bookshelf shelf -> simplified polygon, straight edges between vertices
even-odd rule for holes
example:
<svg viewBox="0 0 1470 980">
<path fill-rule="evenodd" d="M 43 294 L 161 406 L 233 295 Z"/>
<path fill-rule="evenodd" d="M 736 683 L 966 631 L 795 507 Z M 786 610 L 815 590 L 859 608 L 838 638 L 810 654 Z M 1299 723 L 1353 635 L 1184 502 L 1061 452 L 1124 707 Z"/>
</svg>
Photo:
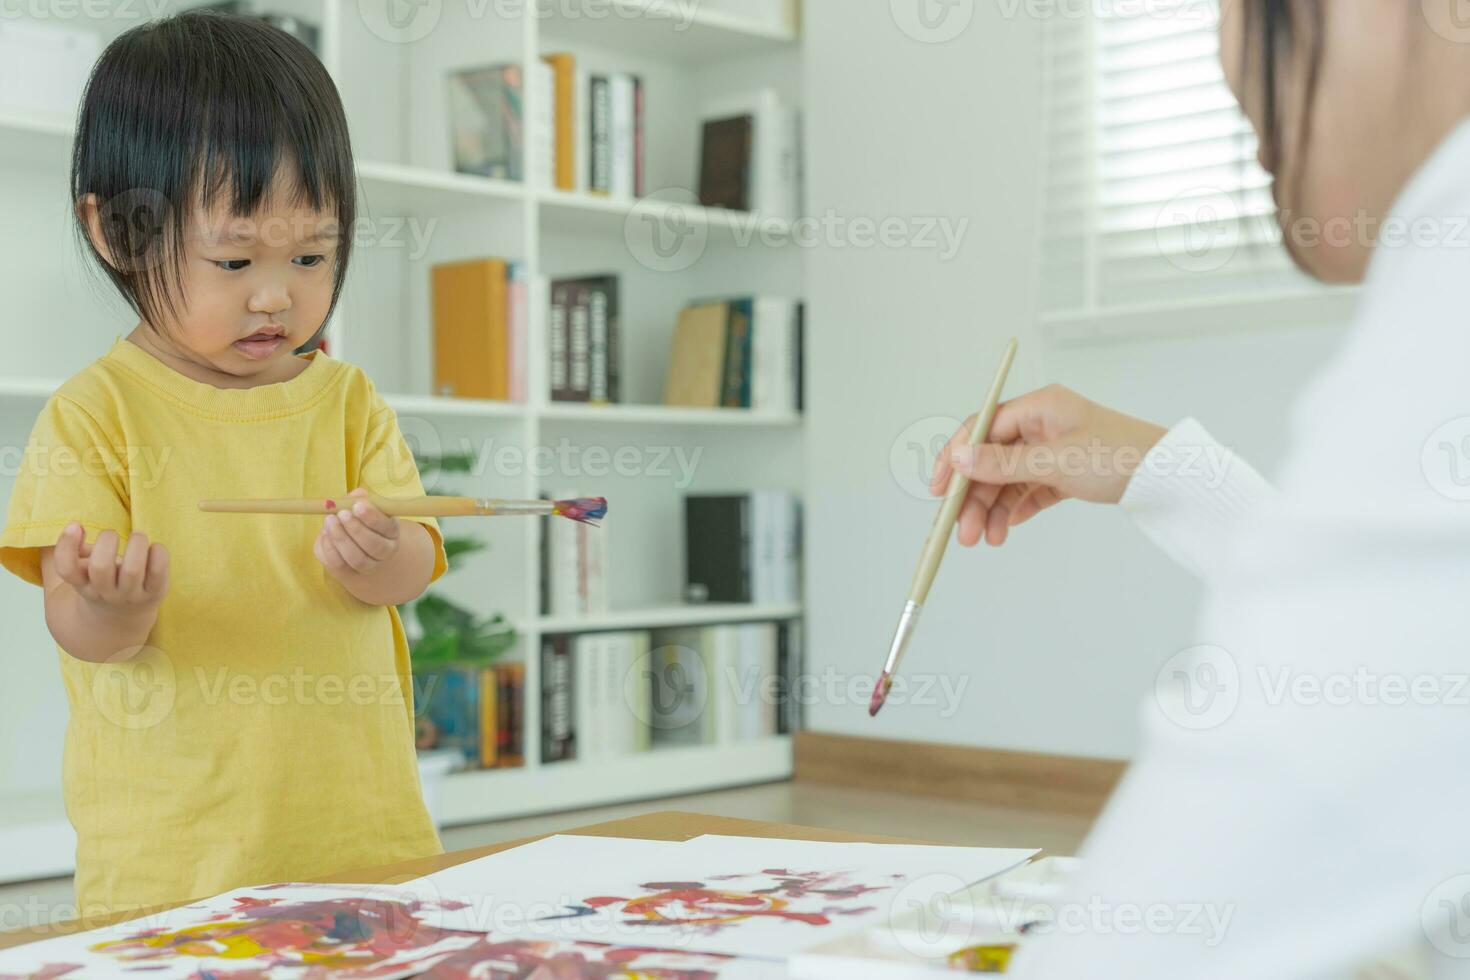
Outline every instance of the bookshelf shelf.
<svg viewBox="0 0 1470 980">
<path fill-rule="evenodd" d="M 587 405 L 571 403 L 553 403 L 540 410 L 538 414 L 544 421 L 554 423 L 637 425 L 659 425 L 721 427 L 795 427 L 801 425 L 801 416 L 796 413 L 759 412 L 746 409 L 698 408 L 685 408 L 655 405 Z"/>
<path fill-rule="evenodd" d="M 522 404 L 510 402 L 414 395 L 388 394 L 383 398 L 399 415 L 452 416 L 491 419 L 521 419 L 527 416 L 527 407 Z"/>
<path fill-rule="evenodd" d="M 623 629 L 633 629 L 791 619 L 802 615 L 801 603 L 764 605 L 738 604 L 672 605 L 667 607 L 623 610 L 583 616 L 544 616 L 536 618 L 536 626 L 541 635 Z"/>
<path fill-rule="evenodd" d="M 791 240 L 789 222 L 740 211 L 707 207 L 679 199 L 693 194 L 686 192 L 664 199 L 656 192 L 641 199 L 615 198 L 547 189 L 534 192 L 544 229 L 550 233 L 575 234 L 584 233 L 622 235 L 630 231 L 630 222 L 648 219 L 669 227 L 684 227 L 693 231 L 720 234 L 724 240 L 755 246 L 784 245 Z"/>
<path fill-rule="evenodd" d="M 542 23 L 542 35 L 548 49 L 563 44 L 586 44 L 612 48 L 640 57 L 685 63 L 745 57 L 793 46 L 799 41 L 796 32 L 783 27 L 771 26 L 717 10 L 703 10 L 701 4 L 674 0 L 615 0 L 611 3 L 571 0 L 547 6 L 551 15 Z"/>
<path fill-rule="evenodd" d="M 371 217 L 399 217 L 418 214 L 453 213 L 465 208 L 517 204 L 526 199 L 526 190 L 521 183 L 374 161 L 359 161 L 357 167 L 361 194 L 371 210 Z"/>
<path fill-rule="evenodd" d="M 660 749 L 629 756 L 531 765 L 520 769 L 471 771 L 450 775 L 443 789 L 442 810 L 447 825 L 465 824 L 542 812 L 610 804 L 704 791 L 725 786 L 766 782 L 787 778 L 791 770 L 791 737 L 772 736 L 739 743 Z"/>
</svg>

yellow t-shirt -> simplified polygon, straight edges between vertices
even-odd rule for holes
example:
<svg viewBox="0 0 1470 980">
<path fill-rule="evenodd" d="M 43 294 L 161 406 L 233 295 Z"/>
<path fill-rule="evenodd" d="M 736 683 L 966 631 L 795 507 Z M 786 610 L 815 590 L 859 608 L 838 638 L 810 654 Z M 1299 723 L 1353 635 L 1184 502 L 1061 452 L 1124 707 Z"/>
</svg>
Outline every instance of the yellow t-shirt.
<svg viewBox="0 0 1470 980">
<path fill-rule="evenodd" d="M 390 497 L 422 494 L 421 480 L 393 413 L 361 370 L 316 351 L 298 377 L 248 389 L 221 389 L 184 377 L 132 342 L 118 338 L 109 352 L 64 384 L 46 403 L 32 433 L 0 536 L 0 565 L 39 585 L 39 554 L 71 520 L 81 521 L 91 542 L 100 531 L 141 532 L 170 551 L 170 586 L 143 652 L 114 666 L 89 664 L 58 650 L 70 707 L 62 773 L 67 813 L 77 833 L 77 899 L 82 909 L 120 909 L 193 899 L 248 884 L 295 880 L 442 852 L 418 786 L 409 653 L 397 609 L 360 602 L 336 582 L 312 552 L 321 516 L 203 514 L 199 499 L 243 497 L 331 497 L 361 485 Z M 424 519 L 436 543 L 435 579 L 447 568 L 437 523 Z"/>
</svg>

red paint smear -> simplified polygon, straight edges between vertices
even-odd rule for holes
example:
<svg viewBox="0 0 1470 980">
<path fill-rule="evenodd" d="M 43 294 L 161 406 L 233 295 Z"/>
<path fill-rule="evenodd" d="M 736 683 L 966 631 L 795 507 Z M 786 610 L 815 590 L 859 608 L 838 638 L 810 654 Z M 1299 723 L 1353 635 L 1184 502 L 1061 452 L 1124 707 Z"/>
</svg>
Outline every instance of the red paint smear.
<svg viewBox="0 0 1470 980">
<path fill-rule="evenodd" d="M 336 510 L 336 502 L 329 498 L 326 502 L 326 510 L 331 511 Z"/>
<path fill-rule="evenodd" d="M 876 684 L 870 701 L 869 712 L 871 717 L 876 716 L 884 704 L 891 685 L 891 676 L 885 671 L 881 676 Z"/>
</svg>

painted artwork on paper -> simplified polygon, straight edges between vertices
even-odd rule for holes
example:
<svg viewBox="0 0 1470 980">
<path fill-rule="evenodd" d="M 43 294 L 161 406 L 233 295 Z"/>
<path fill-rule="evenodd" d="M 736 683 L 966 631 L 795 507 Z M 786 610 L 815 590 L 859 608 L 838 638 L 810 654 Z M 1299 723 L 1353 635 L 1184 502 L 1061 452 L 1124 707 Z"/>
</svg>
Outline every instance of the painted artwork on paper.
<svg viewBox="0 0 1470 980">
<path fill-rule="evenodd" d="M 421 920 L 424 911 L 459 909 L 464 903 L 435 901 L 420 894 L 383 887 L 293 884 L 248 888 L 129 923 L 21 947 L 0 956 L 0 980 L 16 977 L 73 978 L 104 976 L 137 976 L 155 980 L 248 980 L 287 973 L 302 980 L 393 980 L 416 975 L 438 958 L 481 938 L 452 933 Z"/>
<path fill-rule="evenodd" d="M 415 976 L 446 980 L 760 980 L 781 975 L 765 963 L 747 963 L 727 956 L 569 941 L 507 940 L 480 933 L 452 932 L 423 921 L 426 912 L 460 909 L 466 903 L 427 897 L 422 891 L 331 885 L 282 885 L 244 889 L 149 919 L 19 948 L 0 957 L 0 980 L 90 980 L 101 977 L 127 977 L 145 980 L 260 980 L 282 976 L 297 980 L 398 980 Z"/>
<path fill-rule="evenodd" d="M 494 921 L 476 921 L 473 912 L 431 914 L 430 919 L 448 927 L 530 939 L 563 939 L 781 959 L 847 933 L 887 922 L 896 909 L 965 887 L 1024 862 L 1033 851 L 706 837 L 678 843 L 564 836 L 545 839 L 434 874 L 422 880 L 446 892 L 497 896 L 497 914 L 511 908 L 524 913 L 519 922 L 498 914 Z"/>
</svg>

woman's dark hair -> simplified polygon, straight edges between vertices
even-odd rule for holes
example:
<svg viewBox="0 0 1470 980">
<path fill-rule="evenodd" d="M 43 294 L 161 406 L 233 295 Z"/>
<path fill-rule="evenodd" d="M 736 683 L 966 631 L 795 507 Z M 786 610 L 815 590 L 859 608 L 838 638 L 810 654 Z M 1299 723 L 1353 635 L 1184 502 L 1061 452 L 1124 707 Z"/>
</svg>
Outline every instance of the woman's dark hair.
<svg viewBox="0 0 1470 980">
<path fill-rule="evenodd" d="M 1281 166 L 1284 151 L 1281 121 L 1283 93 L 1279 78 L 1282 67 L 1292 61 L 1299 46 L 1307 51 L 1306 64 L 1299 67 L 1306 71 L 1295 151 L 1300 159 L 1309 141 L 1312 122 L 1312 108 L 1322 61 L 1323 11 L 1321 0 L 1244 0 L 1245 15 L 1244 78 L 1259 78 L 1263 109 L 1262 142 L 1268 162 L 1273 170 Z"/>
<path fill-rule="evenodd" d="M 74 204 L 95 193 L 102 216 L 102 236 L 115 262 L 109 263 L 94 246 L 79 212 L 76 227 L 85 245 L 138 316 L 157 328 L 165 312 L 178 313 L 187 221 L 196 207 L 225 203 L 233 216 L 252 217 L 265 202 L 277 175 L 292 188 L 290 204 L 336 215 L 339 233 L 331 308 L 336 307 L 348 267 L 356 202 L 355 172 L 346 119 L 337 89 L 319 59 L 299 40 L 263 21 L 214 13 L 186 12 L 128 30 L 109 44 L 92 70 L 83 98 L 72 158 L 71 189 Z"/>
</svg>

